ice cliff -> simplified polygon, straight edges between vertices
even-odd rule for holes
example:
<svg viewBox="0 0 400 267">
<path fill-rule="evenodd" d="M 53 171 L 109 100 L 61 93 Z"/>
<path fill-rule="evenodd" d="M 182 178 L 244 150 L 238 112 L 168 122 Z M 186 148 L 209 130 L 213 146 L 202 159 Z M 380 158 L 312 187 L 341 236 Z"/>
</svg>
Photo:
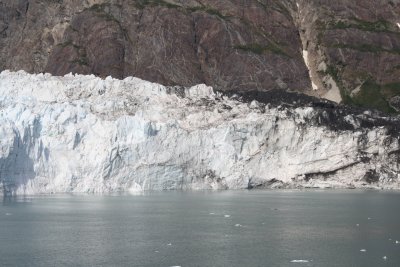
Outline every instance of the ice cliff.
<svg viewBox="0 0 400 267">
<path fill-rule="evenodd" d="M 131 77 L 121 80 L 109 78 L 101 79 L 93 76 L 73 75 L 57 77 L 46 74 L 31 75 L 22 71 L 16 72 L 3 71 L 0 76 L 0 190 L 7 194 L 27 194 L 61 192 L 107 192 L 176 189 L 230 189 L 268 187 L 274 188 L 321 187 L 333 187 L 337 188 L 362 187 L 400 188 L 400 169 L 399 122 L 397 118 L 380 116 L 368 111 L 355 113 L 326 102 L 299 105 L 300 101 L 277 104 L 215 93 L 211 87 L 200 85 L 189 88 L 177 87 L 166 87 Z"/>
</svg>

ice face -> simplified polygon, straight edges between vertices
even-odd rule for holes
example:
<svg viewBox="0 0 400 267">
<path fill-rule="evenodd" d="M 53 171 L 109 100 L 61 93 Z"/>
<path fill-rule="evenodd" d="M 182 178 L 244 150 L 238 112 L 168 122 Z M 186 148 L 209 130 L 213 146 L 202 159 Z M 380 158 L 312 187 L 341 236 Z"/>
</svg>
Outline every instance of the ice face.
<svg viewBox="0 0 400 267">
<path fill-rule="evenodd" d="M 214 93 L 211 87 L 200 85 L 189 88 L 170 88 L 131 77 L 121 80 L 111 78 L 101 79 L 93 76 L 73 75 L 54 77 L 48 74 L 31 75 L 24 72 L 3 71 L 0 75 L 0 182 L 5 193 L 102 192 L 184 189 L 232 189 L 260 187 L 371 187 L 399 188 L 398 149 L 398 139 L 389 134 L 385 127 L 373 127 L 369 129 L 334 130 L 322 125 L 309 124 L 308 120 L 320 112 L 311 107 L 286 108 L 272 107 L 257 102 L 245 103 Z"/>
</svg>

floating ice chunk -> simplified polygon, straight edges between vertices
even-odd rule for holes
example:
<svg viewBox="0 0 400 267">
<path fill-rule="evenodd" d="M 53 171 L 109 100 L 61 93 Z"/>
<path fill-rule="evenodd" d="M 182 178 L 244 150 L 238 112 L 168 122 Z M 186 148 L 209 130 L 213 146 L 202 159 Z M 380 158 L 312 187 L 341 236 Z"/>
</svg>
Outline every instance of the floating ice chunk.
<svg viewBox="0 0 400 267">
<path fill-rule="evenodd" d="M 215 213 L 209 213 L 209 215 L 215 215 Z"/>
<path fill-rule="evenodd" d="M 361 249 L 360 252 L 366 252 L 366 249 Z"/>
<path fill-rule="evenodd" d="M 172 243 L 168 243 L 167 246 L 172 246 Z"/>
<path fill-rule="evenodd" d="M 7 216 L 11 216 L 13 214 L 9 213 L 4 214 Z"/>
<path fill-rule="evenodd" d="M 356 224 L 357 227 L 361 226 L 359 225 L 361 224 Z"/>
<path fill-rule="evenodd" d="M 291 263 L 307 263 L 310 261 L 308 260 L 292 260 Z"/>
<path fill-rule="evenodd" d="M 400 241 L 396 240 L 395 242 L 396 244 L 400 244 Z"/>
<path fill-rule="evenodd" d="M 227 218 L 231 217 L 231 215 L 224 215 L 225 218 Z"/>
<path fill-rule="evenodd" d="M 397 23 L 397 25 L 400 29 L 400 23 Z"/>
<path fill-rule="evenodd" d="M 369 217 L 366 219 L 370 220 L 373 219 Z"/>
<path fill-rule="evenodd" d="M 387 260 L 387 256 L 383 256 L 383 260 Z"/>
<path fill-rule="evenodd" d="M 239 224 L 235 224 L 235 227 L 243 227 L 243 225 Z"/>
<path fill-rule="evenodd" d="M 157 250 L 153 252 L 158 253 L 160 252 Z"/>
</svg>

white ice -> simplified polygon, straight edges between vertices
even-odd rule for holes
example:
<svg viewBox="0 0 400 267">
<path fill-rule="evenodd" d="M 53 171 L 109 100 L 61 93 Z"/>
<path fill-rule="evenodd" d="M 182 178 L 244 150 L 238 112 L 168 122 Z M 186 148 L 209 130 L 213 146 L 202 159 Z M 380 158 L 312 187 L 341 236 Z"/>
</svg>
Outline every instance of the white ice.
<svg viewBox="0 0 400 267">
<path fill-rule="evenodd" d="M 130 77 L 123 80 L 109 78 L 101 79 L 93 76 L 71 75 L 56 77 L 46 74 L 31 75 L 22 71 L 16 72 L 3 71 L 0 75 L 0 191 L 12 191 L 18 194 L 54 193 L 59 192 L 84 192 L 93 193 L 127 191 L 135 194 L 147 190 L 185 189 L 190 190 L 247 188 L 249 184 L 262 186 L 274 180 L 277 186 L 296 187 L 332 187 L 339 188 L 368 186 L 363 179 L 366 170 L 373 169 L 381 176 L 379 188 L 399 188 L 399 165 L 391 153 L 399 149 L 398 140 L 389 135 L 386 127 L 377 127 L 369 130 L 357 129 L 344 131 L 307 123 L 310 118 L 323 115 L 312 107 L 288 108 L 277 108 L 254 101 L 250 104 L 216 94 L 211 87 L 200 85 L 180 90 Z"/>
</svg>

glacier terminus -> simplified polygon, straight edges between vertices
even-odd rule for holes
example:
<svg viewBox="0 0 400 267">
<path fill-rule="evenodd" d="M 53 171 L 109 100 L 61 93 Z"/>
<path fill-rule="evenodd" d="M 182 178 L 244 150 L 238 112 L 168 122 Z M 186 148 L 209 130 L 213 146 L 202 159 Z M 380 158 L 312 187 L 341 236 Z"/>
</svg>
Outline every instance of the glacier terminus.
<svg viewBox="0 0 400 267">
<path fill-rule="evenodd" d="M 400 189 L 400 162 L 399 119 L 370 111 L 349 112 L 339 105 L 332 107 L 324 102 L 300 105 L 295 102 L 277 104 L 255 99 L 243 99 L 237 94 L 224 95 L 205 85 L 199 85 L 188 88 L 178 87 L 168 87 L 131 77 L 122 80 L 70 74 L 60 78 L 49 74 L 29 74 L 22 71 L 17 72 L 3 71 L 0 75 L 0 190 L 2 194 L 29 194 L 74 192 L 97 193 L 182 189 L 187 190 L 221 189 L 268 188 L 372 188 Z"/>
</svg>

